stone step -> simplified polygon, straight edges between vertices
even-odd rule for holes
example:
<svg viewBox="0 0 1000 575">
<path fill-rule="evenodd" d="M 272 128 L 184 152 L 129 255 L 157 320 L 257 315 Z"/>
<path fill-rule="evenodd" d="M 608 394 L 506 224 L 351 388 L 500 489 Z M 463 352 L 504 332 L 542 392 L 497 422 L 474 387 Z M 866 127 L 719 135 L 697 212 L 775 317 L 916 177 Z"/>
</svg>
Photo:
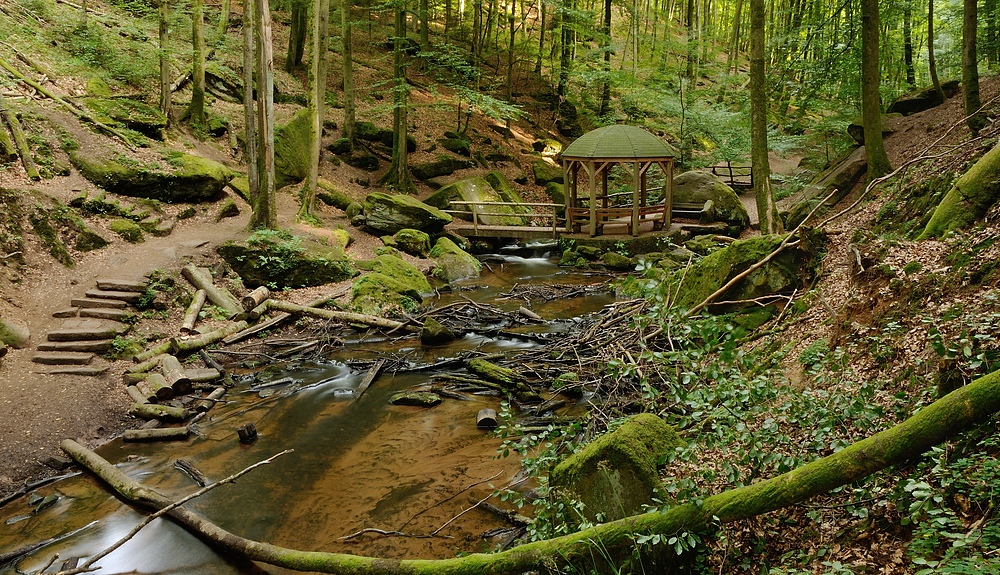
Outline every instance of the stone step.
<svg viewBox="0 0 1000 575">
<path fill-rule="evenodd" d="M 71 307 L 65 309 L 59 310 L 52 313 L 52 317 L 57 318 L 63 318 L 76 317 L 79 311 L 80 307 Z"/>
<path fill-rule="evenodd" d="M 100 340 L 113 339 L 119 332 L 115 327 L 107 327 L 105 328 L 68 328 L 50 331 L 47 335 L 47 340 L 51 342 L 60 342 L 90 340 Z"/>
<path fill-rule="evenodd" d="M 98 279 L 96 283 L 98 289 L 108 291 L 133 292 L 144 293 L 148 288 L 148 283 L 144 282 L 139 282 L 127 280 L 111 279 Z"/>
<path fill-rule="evenodd" d="M 141 299 L 143 294 L 135 292 L 125 291 L 112 291 L 96 289 L 92 289 L 85 292 L 85 297 L 93 299 L 115 300 L 130 303 L 138 303 Z"/>
<path fill-rule="evenodd" d="M 58 367 L 38 372 L 40 373 L 52 375 L 70 375 L 93 376 L 101 375 L 107 371 L 109 367 L 77 366 L 67 366 L 65 367 Z"/>
<path fill-rule="evenodd" d="M 122 309 L 100 308 L 84 308 L 79 310 L 79 317 L 84 318 L 94 318 L 105 319 L 122 322 L 134 315 L 131 311 Z"/>
<path fill-rule="evenodd" d="M 126 302 L 118 300 L 85 298 L 75 298 L 71 300 L 71 305 L 80 308 L 100 308 L 123 309 L 127 306 Z"/>
<path fill-rule="evenodd" d="M 104 339 L 101 340 L 63 341 L 40 343 L 37 347 L 37 351 L 51 351 L 66 352 L 70 351 L 79 352 L 104 353 L 111 349 L 112 339 Z"/>
<path fill-rule="evenodd" d="M 94 357 L 94 353 L 64 351 L 60 352 L 54 352 L 43 351 L 37 353 L 32 356 L 32 362 L 47 365 L 84 365 L 89 364 Z"/>
</svg>

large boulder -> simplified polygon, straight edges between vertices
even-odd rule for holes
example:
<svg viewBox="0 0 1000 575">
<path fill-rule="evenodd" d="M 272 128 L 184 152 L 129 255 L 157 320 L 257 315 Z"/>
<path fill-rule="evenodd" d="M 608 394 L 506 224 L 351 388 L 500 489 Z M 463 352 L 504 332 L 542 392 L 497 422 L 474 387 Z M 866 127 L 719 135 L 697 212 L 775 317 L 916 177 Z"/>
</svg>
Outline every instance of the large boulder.
<svg viewBox="0 0 1000 575">
<path fill-rule="evenodd" d="M 937 206 L 920 237 L 922 239 L 941 236 L 949 231 L 965 228 L 983 217 L 987 212 L 1000 198 L 1000 144 L 986 153 L 959 178 Z"/>
<path fill-rule="evenodd" d="M 420 164 L 412 165 L 411 170 L 414 176 L 421 180 L 429 180 L 443 176 L 449 175 L 458 170 L 474 167 L 475 163 L 469 160 L 465 160 L 446 155 L 440 155 L 434 160 Z"/>
<path fill-rule="evenodd" d="M 560 495 L 584 504 L 583 514 L 589 520 L 613 521 L 641 512 L 644 505 L 651 505 L 655 496 L 662 496 L 657 470 L 657 463 L 684 443 L 673 428 L 654 414 L 644 413 L 633 417 L 616 430 L 600 437 L 558 464 L 551 473 L 550 483 Z"/>
<path fill-rule="evenodd" d="M 892 102 L 888 109 L 888 113 L 898 113 L 904 116 L 908 116 L 923 111 L 933 108 L 943 103 L 933 86 L 902 95 Z M 958 91 L 960 84 L 959 80 L 951 80 L 942 83 L 941 87 L 946 99 L 955 95 Z"/>
<path fill-rule="evenodd" d="M 482 264 L 471 255 L 459 248 L 456 244 L 446 237 L 440 237 L 431 250 L 430 255 L 435 262 L 431 275 L 436 278 L 449 283 L 456 280 L 480 276 L 482 269 Z"/>
<path fill-rule="evenodd" d="M 402 281 L 378 272 L 370 272 L 359 277 L 352 286 L 352 297 L 351 308 L 356 312 L 384 317 L 396 316 L 416 311 L 422 300 L 420 293 Z"/>
<path fill-rule="evenodd" d="M 353 263 L 339 246 L 330 246 L 281 231 L 259 231 L 250 236 L 245 242 L 230 241 L 220 246 L 217 251 L 240 276 L 248 287 L 266 286 L 272 289 L 307 287 L 339 282 L 357 275 L 357 271 Z"/>
<path fill-rule="evenodd" d="M 750 219 L 748 214 L 734 190 L 711 173 L 700 171 L 690 171 L 681 174 L 673 179 L 673 203 L 688 203 L 704 205 L 706 201 L 712 200 L 715 208 L 716 220 L 725 222 L 730 230 L 737 234 L 750 224 Z"/>
<path fill-rule="evenodd" d="M 21 322 L 15 319 L 0 317 L 0 343 L 1 343 L 16 349 L 21 349 L 27 347 L 30 343 L 30 331 L 28 327 Z"/>
<path fill-rule="evenodd" d="M 311 125 L 308 109 L 302 109 L 291 118 L 288 123 L 275 127 L 274 148 L 275 180 L 275 189 L 302 181 L 308 176 L 311 141 Z"/>
<path fill-rule="evenodd" d="M 765 235 L 737 241 L 704 257 L 685 272 L 675 300 L 675 305 L 682 309 L 690 309 L 698 305 L 732 279 L 769 255 L 785 239 L 786 235 Z M 765 265 L 751 273 L 719 296 L 715 301 L 747 301 L 773 294 L 788 291 L 807 284 L 813 279 L 825 239 L 817 232 L 800 234 L 800 242 L 796 247 L 785 249 Z M 733 304 L 719 308 L 712 308 L 713 311 L 729 312 L 746 305 Z"/>
<path fill-rule="evenodd" d="M 419 269 L 397 256 L 386 254 L 377 256 L 372 262 L 371 271 L 388 276 L 408 286 L 412 291 L 406 293 L 414 293 L 420 298 L 424 294 L 432 293 L 433 289 L 426 277 Z"/>
<path fill-rule="evenodd" d="M 452 221 L 452 217 L 439 209 L 422 202 L 411 196 L 401 195 L 392 195 L 380 192 L 375 192 L 366 197 L 363 205 L 366 225 L 370 228 L 383 234 L 391 235 L 403 229 L 409 228 L 416 229 L 431 233 L 439 232 L 444 226 Z"/>
<path fill-rule="evenodd" d="M 550 162 L 543 158 L 538 158 L 533 163 L 533 171 L 535 184 L 542 186 L 550 182 L 556 182 L 560 184 L 564 182 L 563 168 Z"/>
<path fill-rule="evenodd" d="M 94 114 L 97 119 L 107 124 L 120 124 L 151 138 L 163 140 L 163 131 L 167 126 L 167 117 L 158 109 L 141 102 L 125 98 L 110 98 L 92 97 L 84 99 L 84 103 Z"/>
<path fill-rule="evenodd" d="M 459 180 L 441 188 L 424 201 L 428 204 L 443 209 L 450 209 L 452 201 L 475 202 L 510 202 L 519 203 L 523 201 L 513 187 L 500 172 L 493 171 L 484 176 L 478 176 Z M 477 213 L 479 222 L 488 225 L 510 225 L 521 226 L 528 225 L 522 210 L 514 207 L 490 205 L 486 206 L 472 205 L 462 205 L 461 210 Z"/>
<path fill-rule="evenodd" d="M 865 142 L 863 122 L 861 117 L 857 117 L 854 121 L 847 126 L 847 133 L 859 145 L 863 146 Z M 882 115 L 882 133 L 883 137 L 889 136 L 893 131 L 890 126 L 889 119 L 901 117 L 898 114 Z"/>
<path fill-rule="evenodd" d="M 150 198 L 169 203 L 195 203 L 216 198 L 234 175 L 229 169 L 215 161 L 180 152 L 170 152 L 163 161 L 147 164 L 139 162 L 123 162 L 116 157 L 96 153 L 92 150 L 75 150 L 70 153 L 70 160 L 83 176 L 96 185 L 112 193 L 132 197 Z"/>
<path fill-rule="evenodd" d="M 785 221 L 786 229 L 792 229 L 799 225 L 814 208 L 826 198 L 830 198 L 817 211 L 817 215 L 822 215 L 825 211 L 839 203 L 850 191 L 867 170 L 867 161 L 864 147 L 858 147 L 843 160 L 835 164 L 817 176 L 806 186 L 791 196 L 780 201 L 778 206 L 781 211 L 788 211 Z"/>
</svg>

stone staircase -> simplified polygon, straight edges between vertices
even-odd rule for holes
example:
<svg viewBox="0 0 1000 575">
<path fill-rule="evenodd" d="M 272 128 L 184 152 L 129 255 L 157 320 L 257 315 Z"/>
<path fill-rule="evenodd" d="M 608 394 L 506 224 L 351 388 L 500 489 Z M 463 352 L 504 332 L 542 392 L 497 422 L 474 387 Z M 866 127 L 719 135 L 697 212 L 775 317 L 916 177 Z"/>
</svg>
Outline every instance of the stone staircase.
<svg viewBox="0 0 1000 575">
<path fill-rule="evenodd" d="M 51 367 L 38 372 L 48 374 L 99 375 L 107 371 L 108 365 L 98 356 L 110 350 L 115 337 L 127 331 L 129 327 L 125 320 L 133 313 L 129 306 L 139 302 L 147 288 L 147 283 L 126 280 L 102 279 L 96 281 L 96 288 L 87 290 L 82 298 L 72 298 L 69 308 L 53 312 L 53 317 L 64 319 L 61 326 L 47 334 L 46 341 L 38 345 L 32 359 L 34 363 Z"/>
</svg>

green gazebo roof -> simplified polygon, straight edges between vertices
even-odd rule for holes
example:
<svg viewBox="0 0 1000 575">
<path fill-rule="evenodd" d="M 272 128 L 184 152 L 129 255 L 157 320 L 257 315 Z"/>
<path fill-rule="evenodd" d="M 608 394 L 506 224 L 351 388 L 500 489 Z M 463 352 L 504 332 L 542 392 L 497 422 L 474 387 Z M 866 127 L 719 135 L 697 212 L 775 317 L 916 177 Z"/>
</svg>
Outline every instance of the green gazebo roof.
<svg viewBox="0 0 1000 575">
<path fill-rule="evenodd" d="M 594 159 L 647 159 L 672 158 L 676 155 L 670 146 L 644 129 L 638 127 L 625 125 L 610 125 L 593 130 L 585 134 L 566 147 L 562 154 L 563 158 Z"/>
</svg>

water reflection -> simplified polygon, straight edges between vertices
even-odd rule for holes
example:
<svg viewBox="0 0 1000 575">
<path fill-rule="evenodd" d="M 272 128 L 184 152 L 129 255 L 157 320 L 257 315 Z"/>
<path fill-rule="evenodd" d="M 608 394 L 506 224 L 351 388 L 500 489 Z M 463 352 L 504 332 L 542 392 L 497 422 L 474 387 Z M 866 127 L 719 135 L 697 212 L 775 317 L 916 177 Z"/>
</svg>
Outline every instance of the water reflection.
<svg viewBox="0 0 1000 575">
<path fill-rule="evenodd" d="M 492 490 L 512 480 L 519 468 L 516 459 L 495 459 L 499 439 L 475 428 L 475 414 L 483 407 L 498 408 L 499 398 L 471 396 L 466 401 L 450 399 L 431 409 L 389 405 L 391 393 L 429 383 L 434 371 L 383 372 L 359 399 L 355 391 L 366 372 L 358 363 L 385 357 L 404 358 L 410 365 L 428 365 L 471 349 L 504 353 L 538 345 L 529 339 L 496 338 L 475 329 L 449 346 L 424 349 L 413 338 L 351 341 L 321 361 L 289 363 L 235 389 L 198 424 L 195 438 L 183 443 L 143 444 L 109 443 L 98 452 L 134 478 L 174 499 L 198 489 L 190 477 L 173 466 L 182 457 L 214 481 L 288 448 L 295 451 L 227 486 L 223 486 L 186 505 L 239 535 L 290 547 L 392 557 L 437 558 L 485 548 L 479 534 L 501 524 L 495 517 L 481 510 L 465 513 L 434 537 L 413 537 L 432 533 Z M 12 565 L 0 566 L 0 574 L 40 570 L 56 552 L 62 558 L 91 556 L 117 540 L 140 520 L 140 515 L 114 497 L 86 473 L 37 490 L 42 495 L 59 494 L 58 502 L 35 515 L 24 497 L 0 509 L 0 522 L 23 515 L 28 518 L 0 526 L 0 554 L 80 529 L 79 533 L 40 549 Z M 465 282 L 431 306 L 439 306 L 465 298 L 492 303 L 512 312 L 525 305 L 552 322 L 518 329 L 549 331 L 567 329 L 580 315 L 595 311 L 613 299 L 606 293 L 568 300 L 527 301 L 500 298 L 515 285 L 536 282 L 585 285 L 596 279 L 556 267 L 550 259 L 507 255 L 479 280 Z M 278 573 L 276 568 L 232 563 L 169 521 L 157 520 L 100 563 L 102 573 Z M 255 423 L 260 437 L 251 446 L 238 443 L 234 429 L 246 423 Z M 347 537 L 366 529 L 404 532 L 407 536 L 381 537 L 370 534 Z"/>
</svg>

